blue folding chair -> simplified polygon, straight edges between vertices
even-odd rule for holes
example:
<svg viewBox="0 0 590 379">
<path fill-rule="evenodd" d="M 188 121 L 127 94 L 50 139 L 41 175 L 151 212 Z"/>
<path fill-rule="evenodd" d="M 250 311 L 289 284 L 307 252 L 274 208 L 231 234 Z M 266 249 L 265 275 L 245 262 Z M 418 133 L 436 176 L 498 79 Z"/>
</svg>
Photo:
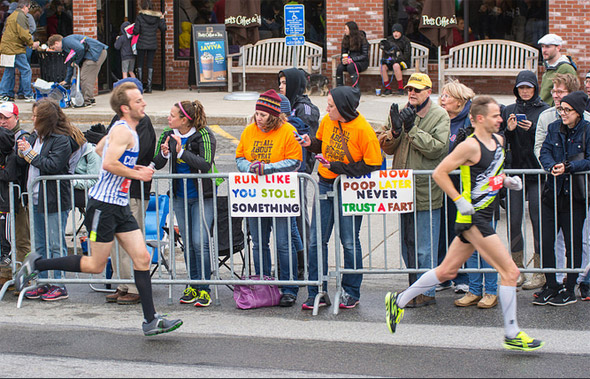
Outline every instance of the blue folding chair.
<svg viewBox="0 0 590 379">
<path fill-rule="evenodd" d="M 171 271 L 163 252 L 165 244 L 169 243 L 167 240 L 167 235 L 166 220 L 169 213 L 169 197 L 166 195 L 158 195 L 158 206 L 156 209 L 156 195 L 151 193 L 149 203 L 146 210 L 145 223 L 145 236 L 147 248 L 152 258 L 151 261 L 155 266 L 151 273 L 152 276 L 161 265 L 165 267 L 170 274 Z M 160 249 L 158 249 L 158 242 L 159 240 Z"/>
</svg>

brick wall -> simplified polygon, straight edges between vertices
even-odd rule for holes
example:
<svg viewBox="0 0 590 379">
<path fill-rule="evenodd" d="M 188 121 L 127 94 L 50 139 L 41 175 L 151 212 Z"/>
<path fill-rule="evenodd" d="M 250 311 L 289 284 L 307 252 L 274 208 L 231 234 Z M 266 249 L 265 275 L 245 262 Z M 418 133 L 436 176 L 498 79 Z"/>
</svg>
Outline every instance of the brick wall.
<svg viewBox="0 0 590 379">
<path fill-rule="evenodd" d="M 76 0 L 72 2 L 73 18 L 73 28 L 74 34 L 81 34 L 93 38 L 97 37 L 97 0 Z"/>
<path fill-rule="evenodd" d="M 590 0 L 549 0 L 549 32 L 559 35 L 566 42 L 561 50 L 562 54 L 571 55 L 578 67 L 579 77 L 582 83 L 585 75 L 590 69 L 590 28 L 588 24 L 590 20 Z"/>
</svg>

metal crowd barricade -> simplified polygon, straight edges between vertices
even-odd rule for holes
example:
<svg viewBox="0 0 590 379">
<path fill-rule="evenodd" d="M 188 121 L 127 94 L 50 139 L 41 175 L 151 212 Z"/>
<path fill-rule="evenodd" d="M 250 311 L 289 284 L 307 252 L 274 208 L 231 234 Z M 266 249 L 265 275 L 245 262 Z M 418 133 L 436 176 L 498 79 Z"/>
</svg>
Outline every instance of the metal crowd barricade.
<svg viewBox="0 0 590 379">
<path fill-rule="evenodd" d="M 523 191 L 506 190 L 507 194 L 501 201 L 501 215 L 497 225 L 497 233 L 510 254 L 512 237 L 510 227 L 512 212 L 510 198 L 514 200 L 521 196 L 523 201 L 536 197 L 538 208 L 522 212 L 520 222 L 522 231 L 524 267 L 519 270 L 523 273 L 582 273 L 589 262 L 590 242 L 590 227 L 585 220 L 582 238 L 583 249 L 581 266 L 573 267 L 573 263 L 566 265 L 560 258 L 574 262 L 575 255 L 572 248 L 565 256 L 558 240 L 554 246 L 557 259 L 556 267 L 543 267 L 543 255 L 555 252 L 542 244 L 543 219 L 541 209 L 543 186 L 544 180 L 557 180 L 543 170 L 524 170 L 506 169 L 505 174 L 520 176 L 523 180 Z M 338 313 L 338 304 L 343 292 L 342 276 L 346 274 L 422 274 L 431 268 L 407 268 L 403 261 L 401 227 L 398 214 L 351 216 L 355 217 L 363 217 L 360 239 L 363 250 L 363 262 L 352 261 L 352 267 L 345 267 L 342 257 L 339 216 L 340 212 L 339 200 L 340 177 L 334 184 L 335 191 L 327 195 L 334 201 L 334 260 L 335 270 L 329 272 L 329 276 L 336 279 L 336 289 L 334 314 Z M 535 240 L 531 230 L 530 213 L 535 213 L 539 220 L 539 240 L 540 268 L 529 267 L 535 252 Z M 438 242 L 431 238 L 430 255 L 430 267 L 436 267 L 439 247 Z M 460 268 L 459 273 L 496 273 L 495 269 L 482 267 L 478 258 L 478 268 Z M 429 195 L 433 186 L 432 170 L 413 170 L 414 177 L 421 175 L 429 176 Z M 583 181 L 582 191 L 590 196 L 589 172 L 579 173 Z M 450 243 L 447 238 L 448 224 L 438 238 L 445 238 L 445 255 Z M 583 206 L 588 210 L 588 195 L 582 204 L 570 200 L 569 207 Z M 414 241 L 416 241 L 419 233 L 429 233 L 433 234 L 434 230 L 419 230 L 414 227 Z M 576 237 L 572 230 L 566 237 L 571 243 Z M 573 193 L 575 184 L 573 180 L 569 180 L 569 192 Z M 557 200 L 554 200 L 553 212 L 557 218 Z M 418 254 L 415 248 L 414 261 L 418 267 Z M 444 207 L 446 212 L 439 217 L 446 220 L 448 207 Z M 574 223 L 571 211 L 569 217 L 570 225 Z M 414 207 L 414 225 L 416 225 L 416 208 Z M 556 238 L 559 232 L 556 227 L 553 231 Z M 535 192 L 529 191 L 529 187 L 539 189 Z M 444 202 L 452 201 L 443 195 Z M 460 171 L 454 171 L 450 174 L 458 175 Z M 433 210 L 431 201 L 429 210 L 431 214 Z M 553 199 L 557 198 L 554 187 Z M 516 196 L 509 196 L 512 191 Z M 414 202 L 416 197 L 414 188 Z M 529 178 L 527 183 L 525 175 Z"/>
<path fill-rule="evenodd" d="M 210 252 L 205 251 L 201 243 L 201 259 L 199 263 L 203 274 L 204 255 L 210 253 L 212 267 L 210 280 L 205 279 L 204 274 L 198 279 L 191 279 L 186 266 L 190 266 L 190 255 L 185 254 L 186 259 L 177 259 L 177 237 L 174 226 L 174 201 L 170 198 L 167 221 L 169 237 L 164 239 L 164 233 L 160 227 L 161 220 L 157 220 L 157 237 L 152 245 L 156 248 L 157 255 L 153 260 L 157 268 L 153 273 L 152 284 L 157 285 L 168 285 L 168 302 L 172 302 L 172 287 L 176 285 L 186 286 L 213 285 L 215 303 L 219 305 L 218 285 L 230 286 L 237 285 L 320 286 L 322 281 L 329 279 L 320 275 L 316 281 L 309 280 L 307 253 L 308 246 L 304 242 L 304 276 L 301 280 L 291 274 L 288 280 L 256 280 L 250 278 L 250 274 L 257 270 L 251 270 L 250 243 L 246 222 L 243 223 L 244 249 L 249 253 L 244 255 L 243 262 L 236 262 L 233 243 L 229 244 L 229 258 L 225 261 L 229 274 L 224 276 L 217 265 L 220 259 L 219 248 L 221 238 L 228 238 L 233 242 L 232 217 L 228 217 L 229 227 L 228 235 L 219 235 L 217 226 L 210 231 L 200 216 L 198 226 L 202 232 L 210 235 Z M 224 180 L 218 186 L 214 186 L 214 226 L 218 217 L 218 206 L 221 199 L 227 203 L 228 213 L 230 207 L 229 198 L 223 198 L 219 193 L 228 192 L 228 174 L 153 174 L 152 191 L 157 195 L 170 194 L 173 181 L 179 179 L 186 195 L 188 180 L 196 179 L 198 188 L 202 193 L 203 179 Z M 55 181 L 58 190 L 57 197 L 58 213 L 66 210 L 61 209 L 60 200 L 62 195 L 59 190 L 61 181 L 67 180 L 72 201 L 71 208 L 67 210 L 70 214 L 73 246 L 68 246 L 69 234 L 66 239 L 59 239 L 59 246 L 53 246 L 54 250 L 65 251 L 69 249 L 69 254 L 82 254 L 82 250 L 78 245 L 80 226 L 75 216 L 74 189 L 72 180 L 77 179 L 87 180 L 97 178 L 92 175 L 66 175 L 62 176 L 41 176 L 29 183 L 28 194 L 32 193 L 33 187 L 37 184 L 46 191 L 48 181 Z M 80 273 L 69 273 L 60 278 L 56 278 L 52 270 L 46 278 L 37 278 L 35 284 L 89 284 L 93 289 L 101 291 L 94 286 L 102 285 L 134 284 L 133 279 L 116 279 L 116 271 L 111 279 L 106 277 L 106 270 L 102 274 L 96 275 Z M 319 219 L 319 191 L 317 182 L 306 173 L 297 173 L 300 190 L 300 209 L 308 213 L 312 207 Z M 48 225 L 48 212 L 35 216 L 33 207 L 29 206 L 29 211 L 31 246 L 33 251 L 36 245 L 35 234 L 35 218 L 44 217 L 45 225 Z M 271 275 L 278 278 L 279 269 L 276 243 L 270 243 L 272 260 L 275 264 Z M 12 257 L 15 258 L 15 246 L 13 201 L 11 201 L 11 237 Z M 57 226 L 64 234 L 68 234 L 62 220 L 58 216 Z M 21 290 L 17 306 L 21 306 L 25 291 L 35 287 L 31 286 Z M 50 251 L 49 240 L 49 228 L 45 229 L 46 251 Z M 0 301 L 13 279 L 4 285 L 0 293 Z M 188 215 L 188 201 L 186 196 L 183 201 L 184 215 Z M 306 190 L 311 193 L 315 207 L 307 202 Z M 183 239 L 185 252 L 189 249 L 192 241 Z M 320 252 L 318 257 L 318 267 L 321 274 L 323 261 Z M 162 266 L 163 259 L 168 259 L 168 270 L 164 270 Z M 121 253 L 116 242 L 115 244 L 117 262 Z M 155 201 L 156 214 L 160 216 L 159 201 Z M 307 239 L 307 229 L 303 228 L 302 235 L 303 241 Z M 142 213 L 145 215 L 145 201 L 141 201 Z M 289 243 L 290 256 L 296 253 Z M 39 200 L 44 202 L 44 209 L 47 209 L 47 198 Z M 13 274 L 18 269 L 13 259 Z M 197 200 L 202 206 L 204 199 L 200 196 Z M 180 231 L 180 235 L 187 236 L 187 230 Z M 313 314 L 317 314 L 318 297 Z M 273 232 L 271 240 L 276 240 L 276 232 Z M 321 236 L 319 223 L 316 232 Z M 288 266 L 295 264 L 291 258 Z M 89 245 L 88 255 L 93 253 Z M 84 195 L 88 198 L 88 188 Z M 252 253 L 262 255 L 262 251 Z M 121 271 L 117 263 L 117 272 Z M 273 226 L 276 221 L 273 216 Z"/>
</svg>

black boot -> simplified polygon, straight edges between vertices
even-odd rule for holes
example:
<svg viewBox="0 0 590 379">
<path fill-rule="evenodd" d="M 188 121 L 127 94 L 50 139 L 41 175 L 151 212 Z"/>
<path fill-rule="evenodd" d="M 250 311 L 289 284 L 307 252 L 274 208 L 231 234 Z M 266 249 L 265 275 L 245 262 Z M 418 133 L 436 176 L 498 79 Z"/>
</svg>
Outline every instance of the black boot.
<svg viewBox="0 0 590 379">
<path fill-rule="evenodd" d="M 342 86 L 344 85 L 343 81 L 343 77 L 341 76 L 337 76 L 336 78 L 336 82 L 337 86 Z"/>
<path fill-rule="evenodd" d="M 140 83 L 142 83 L 142 87 L 143 85 L 143 80 L 142 82 L 143 75 L 143 68 L 138 67 L 137 70 L 136 78 L 138 79 Z"/>
<path fill-rule="evenodd" d="M 147 86 L 144 92 L 147 93 L 152 93 L 152 82 L 153 72 L 153 68 L 148 68 L 147 77 Z"/>
</svg>

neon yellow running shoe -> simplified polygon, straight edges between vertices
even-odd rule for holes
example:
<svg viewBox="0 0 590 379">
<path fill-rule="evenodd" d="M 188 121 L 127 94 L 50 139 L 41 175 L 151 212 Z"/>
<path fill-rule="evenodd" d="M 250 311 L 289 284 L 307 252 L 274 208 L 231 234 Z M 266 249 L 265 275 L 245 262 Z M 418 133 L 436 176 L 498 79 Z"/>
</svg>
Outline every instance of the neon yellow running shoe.
<svg viewBox="0 0 590 379">
<path fill-rule="evenodd" d="M 514 350 L 531 351 L 536 350 L 540 348 L 544 345 L 544 342 L 530 337 L 524 332 L 520 331 L 516 337 L 511 339 L 506 337 L 504 341 L 503 346 L 507 349 Z"/>
<path fill-rule="evenodd" d="M 397 324 L 399 324 L 403 318 L 404 312 L 403 308 L 398 307 L 397 303 L 398 293 L 396 292 L 392 293 L 388 292 L 385 297 L 386 313 L 386 321 L 389 329 L 392 334 L 395 333 Z"/>
</svg>

